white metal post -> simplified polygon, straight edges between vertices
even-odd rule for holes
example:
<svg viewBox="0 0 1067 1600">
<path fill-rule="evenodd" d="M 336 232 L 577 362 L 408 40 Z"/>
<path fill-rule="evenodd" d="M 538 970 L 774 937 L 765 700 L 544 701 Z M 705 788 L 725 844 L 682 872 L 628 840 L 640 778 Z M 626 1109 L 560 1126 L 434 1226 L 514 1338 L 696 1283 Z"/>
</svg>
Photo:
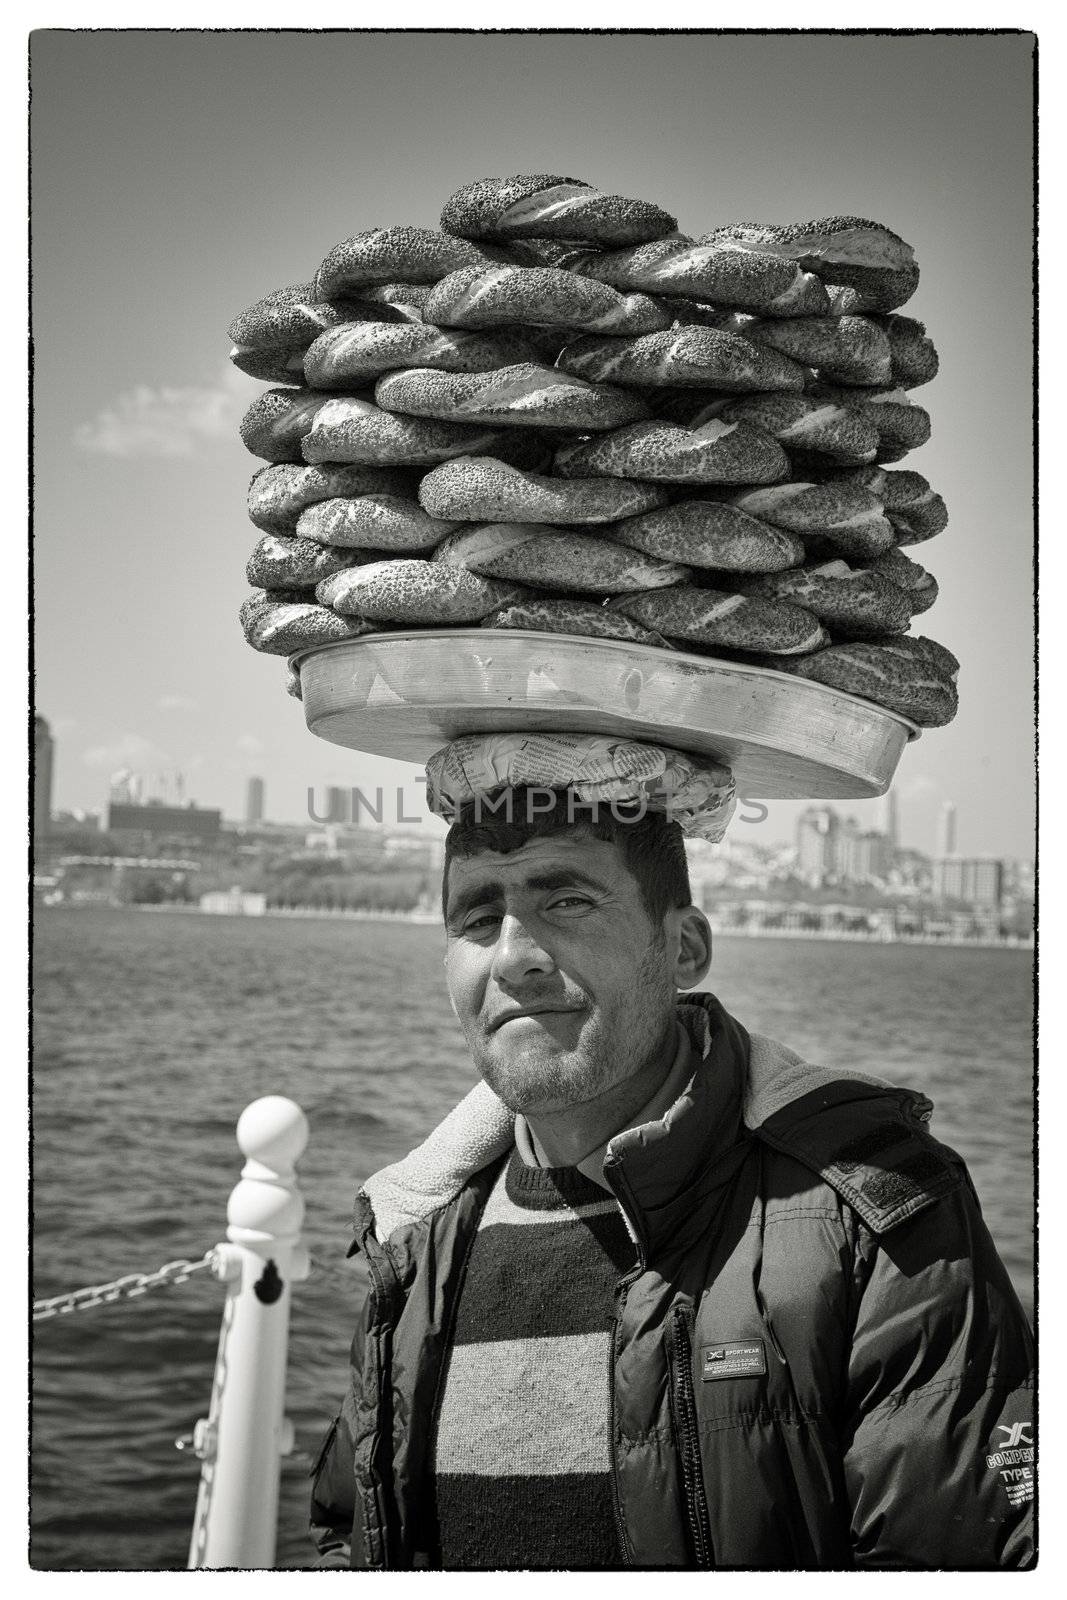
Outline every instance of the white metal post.
<svg viewBox="0 0 1067 1600">
<path fill-rule="evenodd" d="M 228 1242 L 217 1247 L 215 1272 L 228 1285 L 209 1412 L 195 1427 L 194 1448 L 203 1462 L 188 1564 L 189 1568 L 271 1568 L 275 1561 L 280 1458 L 292 1448 L 292 1427 L 284 1415 L 291 1282 L 307 1277 L 310 1260 L 299 1236 L 305 1211 L 294 1168 L 308 1141 L 308 1123 L 299 1105 L 281 1096 L 267 1096 L 248 1105 L 237 1123 L 237 1143 L 247 1159 L 227 1205 Z"/>
</svg>

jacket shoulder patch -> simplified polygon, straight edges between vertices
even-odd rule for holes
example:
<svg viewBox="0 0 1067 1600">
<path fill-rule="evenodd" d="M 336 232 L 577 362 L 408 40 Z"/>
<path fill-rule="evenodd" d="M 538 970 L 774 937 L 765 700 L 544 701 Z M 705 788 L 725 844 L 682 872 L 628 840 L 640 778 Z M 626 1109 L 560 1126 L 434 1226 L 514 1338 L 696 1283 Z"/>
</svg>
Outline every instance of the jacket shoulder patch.
<svg viewBox="0 0 1067 1600">
<path fill-rule="evenodd" d="M 962 1164 L 953 1151 L 935 1141 L 917 1119 L 916 1110 L 923 1103 L 906 1091 L 877 1089 L 846 1080 L 816 1090 L 783 1109 L 753 1131 L 761 1139 L 817 1172 L 876 1234 L 884 1234 L 937 1201 L 962 1181 Z"/>
</svg>

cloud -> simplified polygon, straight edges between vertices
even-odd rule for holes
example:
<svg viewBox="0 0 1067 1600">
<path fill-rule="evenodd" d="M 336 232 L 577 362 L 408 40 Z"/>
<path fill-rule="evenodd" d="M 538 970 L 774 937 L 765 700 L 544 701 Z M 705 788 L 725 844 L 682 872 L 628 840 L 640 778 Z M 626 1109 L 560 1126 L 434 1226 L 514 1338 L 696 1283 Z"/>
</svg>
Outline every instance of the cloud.
<svg viewBox="0 0 1067 1600">
<path fill-rule="evenodd" d="M 123 392 L 90 421 L 78 425 L 73 436 L 76 447 L 83 452 L 121 458 L 174 458 L 190 456 L 205 443 L 232 439 L 251 398 L 248 378 L 227 363 L 214 385 L 203 387 L 173 387 L 153 388 L 144 384 Z"/>
<path fill-rule="evenodd" d="M 236 749 L 241 753 L 247 755 L 258 755 L 263 753 L 266 747 L 262 740 L 250 733 L 243 733 L 236 739 Z"/>
<path fill-rule="evenodd" d="M 940 793 L 940 786 L 929 776 L 921 774 L 913 774 L 906 779 L 902 785 L 900 791 L 902 798 L 910 801 L 921 800 Z"/>
<path fill-rule="evenodd" d="M 151 741 L 137 734 L 125 733 L 112 743 L 93 746 L 86 749 L 82 757 L 83 763 L 92 768 L 113 771 L 126 766 L 136 770 L 165 768 L 172 764 L 170 755 Z"/>
<path fill-rule="evenodd" d="M 192 712 L 199 709 L 198 701 L 188 696 L 180 694 L 167 694 L 160 697 L 157 702 L 157 708 L 162 711 L 183 711 Z"/>
</svg>

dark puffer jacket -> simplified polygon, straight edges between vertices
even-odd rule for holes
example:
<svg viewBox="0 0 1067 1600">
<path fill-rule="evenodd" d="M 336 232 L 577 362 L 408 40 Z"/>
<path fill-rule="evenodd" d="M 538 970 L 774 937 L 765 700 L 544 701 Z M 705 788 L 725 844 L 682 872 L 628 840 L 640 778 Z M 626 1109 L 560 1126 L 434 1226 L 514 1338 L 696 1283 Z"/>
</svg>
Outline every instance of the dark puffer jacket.
<svg viewBox="0 0 1067 1600">
<path fill-rule="evenodd" d="M 613 1139 L 604 1169 L 638 1242 L 638 1265 L 617 1285 L 612 1394 L 614 1497 L 621 1548 L 633 1566 L 795 1568 L 1018 1568 L 1032 1564 L 1031 1342 L 1028 1325 L 986 1229 L 963 1161 L 925 1131 L 931 1103 L 914 1093 L 811 1067 L 781 1047 L 747 1033 L 709 996 L 684 997 L 678 1011 L 703 1055 L 702 1065 L 665 1119 Z M 511 1116 L 481 1085 L 418 1150 L 368 1183 L 357 1201 L 357 1247 L 365 1251 L 373 1284 L 353 1344 L 352 1384 L 316 1464 L 311 1521 L 324 1564 L 380 1569 L 439 1565 L 431 1475 L 433 1432 L 450 1329 L 480 1212 L 512 1139 Z"/>
</svg>

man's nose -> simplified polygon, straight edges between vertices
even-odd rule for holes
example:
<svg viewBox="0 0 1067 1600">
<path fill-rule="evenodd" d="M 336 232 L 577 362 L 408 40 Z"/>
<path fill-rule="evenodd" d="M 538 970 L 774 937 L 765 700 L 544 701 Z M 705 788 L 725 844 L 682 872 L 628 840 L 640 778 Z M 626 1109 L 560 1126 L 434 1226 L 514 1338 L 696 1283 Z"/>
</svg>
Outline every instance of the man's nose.
<svg viewBox="0 0 1067 1600">
<path fill-rule="evenodd" d="M 527 976 L 552 972 L 555 968 L 555 960 L 520 918 L 512 914 L 505 914 L 501 922 L 494 950 L 491 975 L 499 982 L 513 986 L 522 983 Z"/>
</svg>

